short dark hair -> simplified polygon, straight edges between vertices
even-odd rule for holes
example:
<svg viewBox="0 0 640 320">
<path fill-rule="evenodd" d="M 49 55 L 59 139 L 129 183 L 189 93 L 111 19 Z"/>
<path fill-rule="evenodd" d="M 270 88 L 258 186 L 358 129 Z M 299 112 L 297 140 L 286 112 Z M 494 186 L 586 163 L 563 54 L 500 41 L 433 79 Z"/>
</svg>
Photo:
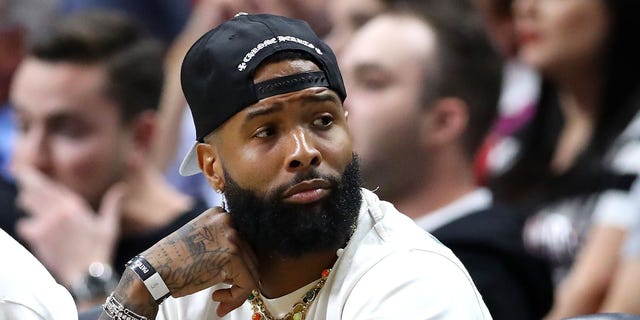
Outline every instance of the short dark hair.
<svg viewBox="0 0 640 320">
<path fill-rule="evenodd" d="M 128 122 L 144 111 L 157 109 L 164 79 L 163 74 L 163 51 L 160 43 L 148 36 L 144 29 L 123 13 L 103 10 L 93 10 L 65 16 L 54 21 L 50 27 L 35 35 L 28 49 L 28 55 L 40 60 L 52 62 L 68 62 L 82 64 L 100 64 L 105 67 L 107 74 L 106 94 L 118 104 L 123 122 Z"/>
<path fill-rule="evenodd" d="M 502 59 L 491 43 L 482 23 L 481 18 L 470 0 L 410 0 L 405 1 L 397 1 L 393 11 L 402 14 L 408 13 L 422 19 L 434 32 L 436 39 L 435 57 L 427 63 L 434 65 L 427 68 L 435 73 L 424 72 L 422 105 L 427 106 L 437 99 L 445 97 L 456 97 L 462 99 L 468 107 L 469 119 L 463 138 L 463 147 L 468 157 L 472 160 L 482 144 L 497 116 L 502 77 Z"/>
</svg>

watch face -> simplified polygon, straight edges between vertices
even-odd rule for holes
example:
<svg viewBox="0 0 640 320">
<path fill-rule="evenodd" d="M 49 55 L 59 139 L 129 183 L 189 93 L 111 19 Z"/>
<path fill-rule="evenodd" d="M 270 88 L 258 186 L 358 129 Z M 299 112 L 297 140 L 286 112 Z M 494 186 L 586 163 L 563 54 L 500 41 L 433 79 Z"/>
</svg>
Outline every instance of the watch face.
<svg viewBox="0 0 640 320">
<path fill-rule="evenodd" d="M 113 282 L 111 278 L 88 276 L 87 279 L 87 286 L 93 297 L 94 296 L 105 296 L 109 294 L 111 290 L 115 288 L 112 284 Z"/>
<path fill-rule="evenodd" d="M 87 301 L 99 299 L 104 299 L 108 294 L 114 290 L 117 285 L 119 280 L 117 276 L 110 266 L 100 263 L 92 263 L 87 274 L 84 277 L 81 282 L 73 286 L 72 290 L 71 290 L 76 300 L 83 301 Z"/>
</svg>

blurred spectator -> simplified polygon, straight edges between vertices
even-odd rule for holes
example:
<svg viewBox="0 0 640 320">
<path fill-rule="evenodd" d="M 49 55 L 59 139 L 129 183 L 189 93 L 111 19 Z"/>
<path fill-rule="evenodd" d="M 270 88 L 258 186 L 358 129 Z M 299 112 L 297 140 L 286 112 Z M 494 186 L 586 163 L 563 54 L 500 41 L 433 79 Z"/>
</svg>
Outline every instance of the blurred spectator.
<svg viewBox="0 0 640 320">
<path fill-rule="evenodd" d="M 483 145 L 478 152 L 476 159 L 475 175 L 479 184 L 484 185 L 488 177 L 501 166 L 501 163 L 504 159 L 502 149 L 495 146 L 503 146 L 501 142 L 527 123 L 532 118 L 539 93 L 541 82 L 539 75 L 529 66 L 522 63 L 517 57 L 519 45 L 515 29 L 515 22 L 511 8 L 514 0 L 472 0 L 479 12 L 486 30 L 495 47 L 505 60 L 503 74 L 501 94 L 498 106 L 498 117 Z"/>
<path fill-rule="evenodd" d="M 473 169 L 474 156 L 496 116 L 502 68 L 501 60 L 488 41 L 476 12 L 468 0 L 449 0 L 445 2 L 435 0 L 411 4 L 401 9 L 377 16 L 357 31 L 343 52 L 343 73 L 348 94 L 345 104 L 355 149 L 361 160 L 361 171 L 366 186 L 373 189 L 383 199 L 391 202 L 424 229 L 430 232 L 458 256 L 469 272 L 494 319 L 539 319 L 550 309 L 552 291 L 548 269 L 544 262 L 527 254 L 521 239 L 523 217 L 505 207 L 493 206 L 490 191 L 475 184 Z"/>
<path fill-rule="evenodd" d="M 61 283 L 70 288 L 81 306 L 94 301 L 102 302 L 105 294 L 109 292 L 129 259 L 198 215 L 207 208 L 201 200 L 189 198 L 173 189 L 148 161 L 156 125 L 156 111 L 163 81 L 162 52 L 159 45 L 143 34 L 138 26 L 121 14 L 106 12 L 87 12 L 62 18 L 38 35 L 16 72 L 10 96 L 19 126 L 11 167 L 19 186 L 18 204 L 25 213 L 17 220 L 8 221 L 2 228 L 24 243 L 33 252 Z"/>
<path fill-rule="evenodd" d="M 24 53 L 24 48 L 28 39 L 28 35 L 35 30 L 40 29 L 50 18 L 53 14 L 54 8 L 53 0 L 0 0 L 0 176 L 7 179 L 11 179 L 8 166 L 12 147 L 14 139 L 15 121 L 8 103 L 8 95 L 11 78 Z"/>
<path fill-rule="evenodd" d="M 497 199 L 523 207 L 531 213 L 524 231 L 524 237 L 529 249 L 553 263 L 556 286 L 556 299 L 549 320 L 597 311 L 614 275 L 625 234 L 640 216 L 635 210 L 634 200 L 629 194 L 630 185 L 640 171 L 640 104 L 639 95 L 640 46 L 634 41 L 628 41 L 640 28 L 636 15 L 640 8 L 640 2 L 632 0 L 607 1 L 603 0 L 585 1 L 515 0 L 516 28 L 520 42 L 519 58 L 542 73 L 545 82 L 535 116 L 510 142 L 513 157 L 505 165 L 506 172 L 492 181 Z"/>
</svg>

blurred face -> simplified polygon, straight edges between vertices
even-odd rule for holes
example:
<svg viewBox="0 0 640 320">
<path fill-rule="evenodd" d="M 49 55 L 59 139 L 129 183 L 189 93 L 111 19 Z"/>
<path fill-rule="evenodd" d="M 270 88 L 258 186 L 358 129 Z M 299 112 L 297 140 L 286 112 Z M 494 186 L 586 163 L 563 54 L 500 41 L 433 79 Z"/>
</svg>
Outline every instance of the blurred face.
<svg viewBox="0 0 640 320">
<path fill-rule="evenodd" d="M 105 77 L 104 70 L 97 66 L 62 63 L 47 63 L 28 57 L 17 70 L 11 93 L 12 102 L 16 112 L 19 128 L 12 162 L 14 166 L 33 166 L 53 180 L 63 184 L 83 197 L 95 207 L 105 190 L 115 181 L 121 179 L 125 171 L 125 156 L 131 147 L 129 133 L 121 124 L 117 107 L 113 102 L 106 98 L 103 92 Z"/>
<path fill-rule="evenodd" d="M 552 75 L 562 72 L 564 68 L 583 68 L 597 65 L 604 51 L 605 41 L 609 26 L 605 3 L 600 0 L 516 0 L 514 8 L 516 19 L 516 27 L 521 47 L 520 56 L 525 62 L 546 73 Z"/>
<path fill-rule="evenodd" d="M 515 31 L 515 27 L 511 10 L 510 0 L 473 0 L 474 4 L 482 17 L 484 25 L 491 40 L 503 56 L 508 57 L 512 57 L 516 55 L 518 50 L 518 42 Z"/>
<path fill-rule="evenodd" d="M 357 165 L 353 158 L 351 141 L 348 131 L 345 113 L 339 98 L 334 92 L 326 88 L 315 87 L 263 99 L 241 111 L 223 124 L 207 144 L 199 144 L 198 154 L 204 174 L 215 181 L 224 176 L 224 183 L 220 186 L 225 192 L 234 224 L 242 236 L 258 250 L 278 252 L 282 254 L 294 256 L 308 252 L 326 249 L 336 249 L 344 244 L 350 235 L 360 204 Z M 256 83 L 277 77 L 318 70 L 315 64 L 305 60 L 293 60 L 270 64 L 258 71 L 255 76 Z M 215 171 L 212 178 L 211 165 Z"/>
<path fill-rule="evenodd" d="M 358 31 L 345 51 L 343 62 L 343 74 L 348 94 L 345 107 L 349 114 L 349 123 L 354 140 L 354 149 L 360 157 L 362 174 L 366 185 L 372 188 L 378 187 L 392 189 L 405 184 L 416 178 L 415 169 L 418 162 L 422 161 L 420 135 L 421 118 L 424 112 L 420 101 L 426 69 L 426 60 L 433 52 L 435 39 L 433 33 L 424 23 L 416 18 L 387 15 L 383 15 L 375 18 Z"/>
<path fill-rule="evenodd" d="M 346 45 L 353 34 L 357 30 L 373 17 L 382 12 L 386 8 L 380 0 L 330 0 L 328 3 L 328 9 L 329 15 L 332 25 L 331 31 L 325 40 L 337 55 L 340 55 Z"/>
</svg>

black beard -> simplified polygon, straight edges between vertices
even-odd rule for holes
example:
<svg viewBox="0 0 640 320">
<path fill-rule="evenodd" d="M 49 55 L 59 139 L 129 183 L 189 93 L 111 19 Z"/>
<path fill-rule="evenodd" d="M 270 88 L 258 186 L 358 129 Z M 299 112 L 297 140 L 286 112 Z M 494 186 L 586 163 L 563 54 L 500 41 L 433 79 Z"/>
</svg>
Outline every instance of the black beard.
<svg viewBox="0 0 640 320">
<path fill-rule="evenodd" d="M 298 257 L 302 254 L 340 248 L 345 245 L 353 233 L 362 201 L 360 189 L 361 183 L 357 156 L 354 154 L 352 160 L 345 170 L 341 177 L 327 176 L 321 175 L 315 170 L 296 176 L 292 182 L 276 189 L 265 197 L 259 197 L 252 191 L 241 188 L 225 171 L 225 195 L 234 226 L 242 238 L 246 241 L 258 252 L 278 254 L 289 257 Z M 290 204 L 282 201 L 282 193 L 290 187 L 303 181 L 318 178 L 328 180 L 332 187 L 329 195 L 321 200 L 308 204 Z"/>
</svg>

